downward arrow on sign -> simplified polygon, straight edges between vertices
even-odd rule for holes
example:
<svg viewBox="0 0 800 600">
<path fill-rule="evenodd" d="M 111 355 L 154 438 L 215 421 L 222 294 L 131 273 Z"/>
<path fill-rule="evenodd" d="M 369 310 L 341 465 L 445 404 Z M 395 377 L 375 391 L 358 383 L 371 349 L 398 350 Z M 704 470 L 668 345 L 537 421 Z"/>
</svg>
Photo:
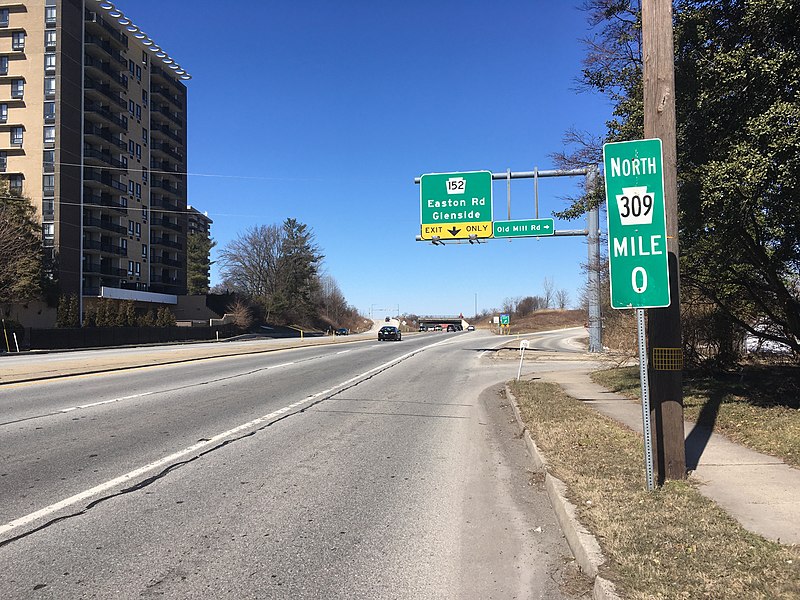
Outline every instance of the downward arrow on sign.
<svg viewBox="0 0 800 600">
<path fill-rule="evenodd" d="M 462 230 L 455 227 L 451 228 L 453 229 L 447 230 L 447 231 L 454 237 Z"/>
</svg>

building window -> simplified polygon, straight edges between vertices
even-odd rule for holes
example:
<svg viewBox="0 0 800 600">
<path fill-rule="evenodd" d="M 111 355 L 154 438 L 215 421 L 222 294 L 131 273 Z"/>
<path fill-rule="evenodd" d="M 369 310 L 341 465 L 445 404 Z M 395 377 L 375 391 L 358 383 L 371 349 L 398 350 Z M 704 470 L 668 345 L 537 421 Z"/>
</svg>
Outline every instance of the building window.
<svg viewBox="0 0 800 600">
<path fill-rule="evenodd" d="M 120 241 L 120 247 L 124 255 L 127 255 L 127 244 L 128 242 L 126 238 L 121 238 Z"/>
<path fill-rule="evenodd" d="M 44 104 L 44 119 L 45 123 L 54 123 L 56 114 L 56 107 L 55 102 L 51 101 L 45 101 Z"/>
<path fill-rule="evenodd" d="M 13 79 L 11 82 L 11 94 L 12 98 L 18 99 L 22 99 L 24 95 L 24 87 L 25 81 L 22 79 Z"/>
<path fill-rule="evenodd" d="M 8 74 L 8 70 L 9 60 L 7 56 L 0 56 L 0 75 L 6 75 Z"/>
<path fill-rule="evenodd" d="M 54 196 L 55 180 L 55 175 L 43 175 L 43 192 L 45 196 Z"/>
<path fill-rule="evenodd" d="M 148 248 L 147 244 L 142 244 L 142 256 L 143 258 L 147 258 L 148 254 Z"/>
<path fill-rule="evenodd" d="M 0 103 L 0 123 L 6 123 L 8 119 L 8 104 L 4 103 Z"/>
<path fill-rule="evenodd" d="M 143 128 L 142 134 L 142 138 L 144 143 L 147 144 L 148 140 L 148 132 L 147 128 Z"/>
<path fill-rule="evenodd" d="M 44 78 L 44 92 L 46 98 L 51 98 L 55 97 L 56 89 L 56 77 L 49 76 Z"/>
<path fill-rule="evenodd" d="M 146 66 L 148 63 L 148 56 L 146 51 L 142 51 L 142 63 Z"/>
<path fill-rule="evenodd" d="M 136 76 L 137 80 L 141 81 L 142 74 L 142 70 L 140 66 L 137 65 L 136 68 Z"/>
<path fill-rule="evenodd" d="M 57 16 L 56 11 L 56 6 L 45 6 L 45 25 L 50 26 L 56 25 L 56 20 Z"/>
<path fill-rule="evenodd" d="M 129 140 L 129 142 L 128 147 L 130 156 L 133 157 L 135 153 L 135 143 L 133 140 Z"/>
<path fill-rule="evenodd" d="M 44 240 L 54 240 L 54 223 L 42 223 L 42 232 Z"/>
<path fill-rule="evenodd" d="M 0 11 L 0 27 L 8 27 L 9 23 L 9 8 L 2 8 Z"/>
<path fill-rule="evenodd" d="M 134 271 L 134 261 L 130 260 L 128 262 L 128 275 L 131 276 L 133 275 Z"/>
<path fill-rule="evenodd" d="M 54 198 L 43 198 L 42 205 L 42 209 L 43 215 L 52 216 L 54 213 L 55 208 L 54 207 Z"/>
<path fill-rule="evenodd" d="M 0 151 L 0 172 L 5 172 L 7 169 L 7 152 L 5 151 Z"/>
<path fill-rule="evenodd" d="M 140 160 L 142 156 L 142 147 L 140 144 L 136 144 L 135 147 L 137 160 Z"/>
<path fill-rule="evenodd" d="M 55 150 L 43 150 L 43 169 L 44 173 L 54 173 L 55 167 Z"/>
<path fill-rule="evenodd" d="M 56 68 L 56 53 L 45 53 L 44 57 L 45 71 L 48 72 L 55 72 Z"/>
<path fill-rule="evenodd" d="M 128 223 L 128 232 L 131 237 L 134 233 L 134 222 L 129 220 Z"/>
<path fill-rule="evenodd" d="M 12 33 L 12 49 L 16 51 L 23 51 L 25 47 L 25 32 L 21 32 L 17 31 Z"/>
<path fill-rule="evenodd" d="M 142 188 L 141 184 L 137 183 L 135 185 L 136 196 L 137 198 L 141 198 L 142 196 Z"/>
<path fill-rule="evenodd" d="M 54 125 L 45 125 L 44 128 L 44 144 L 54 144 L 56 136 L 56 129 Z"/>
<path fill-rule="evenodd" d="M 124 156 L 122 156 L 121 159 L 122 167 L 123 169 L 127 169 L 128 165 L 128 158 Z"/>
<path fill-rule="evenodd" d="M 142 99 L 144 107 L 147 107 L 148 103 L 148 93 L 146 90 L 142 90 Z"/>
<path fill-rule="evenodd" d="M 141 274 L 141 264 L 140 262 L 136 262 L 134 266 L 135 268 L 135 273 L 136 277 L 139 277 Z"/>
<path fill-rule="evenodd" d="M 23 127 L 19 126 L 11 127 L 10 134 L 10 140 L 12 146 L 21 147 L 23 144 Z"/>
<path fill-rule="evenodd" d="M 148 211 L 147 207 L 142 207 L 142 219 L 146 221 L 148 217 Z"/>
<path fill-rule="evenodd" d="M 142 115 L 142 108 L 140 105 L 136 104 L 135 108 L 136 118 L 138 120 L 140 120 Z"/>
<path fill-rule="evenodd" d="M 139 223 L 135 223 L 135 234 L 137 238 L 140 237 L 141 237 L 141 224 Z"/>
<path fill-rule="evenodd" d="M 134 185 L 135 185 L 133 181 L 129 181 L 129 194 L 132 195 L 134 194 Z"/>
<path fill-rule="evenodd" d="M 129 101 L 129 106 L 128 104 L 130 114 L 133 115 L 135 114 L 135 103 L 131 98 Z"/>
<path fill-rule="evenodd" d="M 148 170 L 146 167 L 142 169 L 142 179 L 144 184 L 147 184 L 148 180 Z"/>
<path fill-rule="evenodd" d="M 45 30 L 45 48 L 48 50 L 56 50 L 56 30 Z"/>
<path fill-rule="evenodd" d="M 20 193 L 22 192 L 22 175 L 13 175 L 8 178 L 10 190 L 13 192 Z"/>
</svg>

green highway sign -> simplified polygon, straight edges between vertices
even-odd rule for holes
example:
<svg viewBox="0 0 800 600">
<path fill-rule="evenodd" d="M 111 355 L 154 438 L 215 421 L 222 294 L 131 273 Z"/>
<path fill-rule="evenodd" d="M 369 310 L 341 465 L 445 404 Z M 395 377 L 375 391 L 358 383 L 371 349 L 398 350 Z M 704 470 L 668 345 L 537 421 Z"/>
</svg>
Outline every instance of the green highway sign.
<svg viewBox="0 0 800 600">
<path fill-rule="evenodd" d="M 510 318 L 509 314 L 501 314 L 500 317 L 500 325 L 503 326 L 509 326 L 510 322 Z"/>
<path fill-rule="evenodd" d="M 492 175 L 490 171 L 476 171 L 474 172 L 425 174 L 420 177 L 420 198 L 421 238 L 428 241 L 437 238 L 442 240 L 467 239 L 473 236 L 480 238 L 492 238 Z"/>
<path fill-rule="evenodd" d="M 611 304 L 614 309 L 643 308 L 658 308 L 670 306 L 670 298 L 663 174 L 662 144 L 660 139 L 643 140 L 605 144 L 603 148 L 608 227 Z"/>
<path fill-rule="evenodd" d="M 493 222 L 493 237 L 498 238 L 525 237 L 531 237 L 548 236 L 554 234 L 554 219 L 550 218 L 544 219 L 497 221 Z"/>
</svg>

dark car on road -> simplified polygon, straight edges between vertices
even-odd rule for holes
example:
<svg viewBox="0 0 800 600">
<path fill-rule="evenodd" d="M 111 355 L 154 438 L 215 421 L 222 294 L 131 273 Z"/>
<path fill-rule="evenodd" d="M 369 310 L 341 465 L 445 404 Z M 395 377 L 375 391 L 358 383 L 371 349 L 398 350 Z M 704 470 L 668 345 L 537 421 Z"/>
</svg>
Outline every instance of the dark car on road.
<svg viewBox="0 0 800 600">
<path fill-rule="evenodd" d="M 347 335 L 349 334 L 349 330 L 345 328 L 340 328 L 335 330 L 335 335 Z"/>
<path fill-rule="evenodd" d="M 400 330 L 396 327 L 392 326 L 384 326 L 379 330 L 378 335 L 378 340 L 381 341 L 390 340 L 401 341 L 401 334 Z"/>
</svg>

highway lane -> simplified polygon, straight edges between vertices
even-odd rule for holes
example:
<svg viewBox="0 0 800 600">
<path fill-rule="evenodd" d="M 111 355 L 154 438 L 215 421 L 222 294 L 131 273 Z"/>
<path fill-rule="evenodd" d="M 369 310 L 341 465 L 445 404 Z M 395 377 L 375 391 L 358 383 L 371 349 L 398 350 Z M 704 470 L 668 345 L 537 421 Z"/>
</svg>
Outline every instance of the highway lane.
<svg viewBox="0 0 800 600">
<path fill-rule="evenodd" d="M 499 365 L 480 357 L 497 339 L 480 333 L 418 335 L 400 342 L 369 342 L 218 359 L 0 388 L 0 483 L 0 560 L 2 597 L 135 597 L 438 598 L 509 597 L 538 590 L 547 598 L 561 598 L 557 583 L 566 551 L 543 493 L 528 486 L 520 444 L 507 424 L 509 414 L 490 384 L 512 377 L 513 365 Z M 64 503 L 94 488 L 95 493 Z"/>
</svg>

